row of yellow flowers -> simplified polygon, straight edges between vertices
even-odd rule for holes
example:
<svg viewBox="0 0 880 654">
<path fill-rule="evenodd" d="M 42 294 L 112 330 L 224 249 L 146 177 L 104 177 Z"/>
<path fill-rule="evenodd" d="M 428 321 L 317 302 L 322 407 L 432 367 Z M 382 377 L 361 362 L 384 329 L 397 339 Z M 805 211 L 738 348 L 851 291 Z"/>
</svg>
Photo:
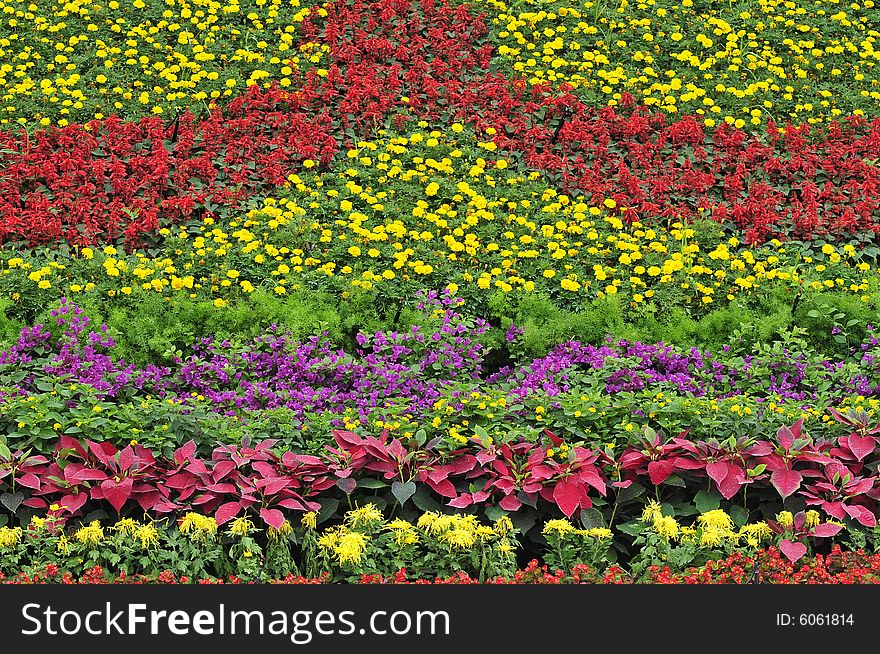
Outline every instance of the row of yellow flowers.
<svg viewBox="0 0 880 654">
<path fill-rule="evenodd" d="M 634 95 L 638 101 L 671 113 L 700 113 L 709 127 L 724 121 L 737 126 L 760 125 L 769 117 L 784 121 L 820 123 L 852 113 L 874 115 L 880 104 L 880 91 L 877 13 L 875 1 L 849 2 L 838 0 L 763 0 L 747 3 L 695 2 L 691 0 L 622 0 L 618 3 L 529 0 L 506 2 L 486 0 L 495 15 L 499 55 L 532 84 L 550 83 L 557 87 L 565 84 L 604 103 L 616 105 L 625 91 Z"/>
<path fill-rule="evenodd" d="M 259 288 L 281 297 L 304 286 L 345 294 L 351 291 L 380 289 L 392 295 L 406 296 L 418 288 L 447 288 L 468 298 L 500 293 L 540 291 L 569 304 L 614 295 L 633 307 L 654 302 L 705 306 L 723 304 L 771 285 L 842 291 L 869 300 L 876 292 L 875 272 L 852 244 L 811 246 L 808 255 L 799 244 L 774 240 L 760 247 L 747 247 L 736 237 L 726 237 L 715 223 L 651 225 L 625 221 L 627 211 L 609 198 L 591 198 L 558 192 L 537 173 L 517 173 L 500 154 L 490 158 L 484 143 L 475 143 L 458 123 L 444 133 L 423 122 L 412 134 L 359 142 L 338 172 L 321 173 L 307 166 L 301 175 L 291 175 L 288 187 L 240 215 L 217 221 L 209 216 L 197 227 L 163 228 L 164 243 L 158 254 L 126 253 L 113 245 L 80 249 L 70 257 L 53 250 L 4 250 L 0 257 L 2 290 L 15 301 L 28 294 L 46 298 L 79 293 L 121 298 L 139 291 L 211 300 L 220 307 Z"/>
<path fill-rule="evenodd" d="M 59 124 L 100 118 L 115 113 L 132 119 L 149 113 L 166 114 L 182 107 L 205 108 L 213 102 L 237 94 L 252 84 L 266 85 L 273 81 L 289 87 L 298 66 L 319 68 L 326 49 L 312 43 L 298 45 L 297 26 L 312 10 L 297 0 L 167 0 L 160 3 L 137 0 L 74 0 L 62 3 L 1 0 L 0 11 L 0 125 L 19 123 Z M 326 10 L 319 7 L 314 10 L 326 16 Z"/>
</svg>

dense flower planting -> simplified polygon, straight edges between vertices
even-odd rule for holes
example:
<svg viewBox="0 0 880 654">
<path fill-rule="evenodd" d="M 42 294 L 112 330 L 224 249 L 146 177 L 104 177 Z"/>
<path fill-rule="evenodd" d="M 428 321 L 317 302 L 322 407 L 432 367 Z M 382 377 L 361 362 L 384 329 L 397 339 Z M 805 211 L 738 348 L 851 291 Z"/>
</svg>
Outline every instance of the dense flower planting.
<svg viewBox="0 0 880 654">
<path fill-rule="evenodd" d="M 0 577 L 4 583 L 874 583 L 877 579 L 880 418 L 880 273 L 880 80 L 877 75 L 880 12 L 872 1 L 634 2 L 364 0 L 99 0 L 52 3 L 0 0 Z"/>
</svg>

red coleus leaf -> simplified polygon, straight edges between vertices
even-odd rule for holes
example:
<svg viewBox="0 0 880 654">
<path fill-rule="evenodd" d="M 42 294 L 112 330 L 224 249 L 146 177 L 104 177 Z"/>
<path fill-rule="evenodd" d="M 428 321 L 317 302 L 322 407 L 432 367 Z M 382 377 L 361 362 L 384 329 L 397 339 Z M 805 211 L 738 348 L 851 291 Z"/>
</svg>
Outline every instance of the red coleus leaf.
<svg viewBox="0 0 880 654">
<path fill-rule="evenodd" d="M 69 463 L 64 470 L 64 476 L 65 480 L 71 483 L 76 483 L 88 481 L 100 481 L 107 479 L 108 475 L 103 471 L 87 467 L 85 465 L 76 463 Z"/>
<path fill-rule="evenodd" d="M 832 537 L 841 531 L 842 527 L 841 525 L 829 523 L 823 523 L 816 526 L 811 535 L 818 537 Z"/>
<path fill-rule="evenodd" d="M 219 461 L 214 465 L 212 472 L 212 478 L 214 482 L 219 482 L 230 474 L 238 466 L 232 461 Z"/>
<path fill-rule="evenodd" d="M 844 520 L 847 514 L 843 502 L 837 501 L 824 501 L 820 500 L 812 501 L 808 500 L 807 503 L 812 505 L 819 504 L 822 510 L 826 512 L 829 515 L 839 520 Z"/>
<path fill-rule="evenodd" d="M 456 497 L 457 493 L 453 484 L 449 480 L 445 479 L 438 482 L 435 482 L 429 479 L 427 482 L 430 487 L 441 496 L 452 498 Z"/>
<path fill-rule="evenodd" d="M 724 498 L 729 500 L 738 492 L 743 484 L 748 483 L 742 470 L 733 464 L 728 464 L 728 473 L 721 483 L 717 484 L 717 488 Z"/>
<path fill-rule="evenodd" d="M 798 471 L 782 469 L 776 470 L 771 474 L 771 482 L 784 500 L 798 490 L 801 484 L 803 477 Z"/>
<path fill-rule="evenodd" d="M 548 429 L 545 429 L 544 432 L 552 442 L 554 447 L 558 447 L 563 444 L 563 440 Z"/>
<path fill-rule="evenodd" d="M 118 482 L 113 479 L 107 479 L 100 484 L 101 490 L 105 499 L 119 512 L 131 494 L 133 483 L 132 478 L 124 478 Z"/>
<path fill-rule="evenodd" d="M 789 451 L 794 442 L 795 438 L 790 428 L 784 425 L 778 429 L 777 434 L 778 441 L 782 448 Z"/>
<path fill-rule="evenodd" d="M 363 443 L 363 439 L 353 432 L 344 430 L 333 430 L 332 435 L 337 444 L 342 448 L 359 445 Z"/>
<path fill-rule="evenodd" d="M 850 434 L 847 438 L 847 443 L 850 449 L 853 453 L 858 461 L 862 461 L 865 457 L 874 452 L 876 448 L 876 442 L 873 437 L 869 436 L 862 437 L 857 434 Z"/>
<path fill-rule="evenodd" d="M 876 527 L 877 523 L 875 514 L 866 507 L 859 505 L 845 505 L 843 507 L 847 514 L 865 527 L 872 528 Z"/>
<path fill-rule="evenodd" d="M 709 477 L 719 486 L 720 486 L 728 474 L 728 466 L 727 462 L 714 462 L 706 465 L 705 469 Z"/>
<path fill-rule="evenodd" d="M 119 470 L 123 472 L 130 470 L 134 466 L 136 465 L 137 459 L 135 455 L 134 450 L 131 446 L 127 446 L 118 452 L 119 460 Z"/>
<path fill-rule="evenodd" d="M 98 443 L 86 439 L 86 443 L 90 450 L 98 460 L 105 465 L 110 465 L 111 458 L 117 453 L 117 448 L 107 441 Z"/>
<path fill-rule="evenodd" d="M 553 497 L 555 502 L 562 512 L 569 518 L 580 505 L 583 493 L 582 487 L 578 484 L 567 480 L 562 480 L 556 484 L 553 493 Z"/>
<path fill-rule="evenodd" d="M 163 485 L 169 488 L 177 490 L 183 489 L 193 485 L 196 483 L 197 479 L 194 475 L 184 472 L 176 474 L 174 474 L 168 477 L 163 481 Z"/>
<path fill-rule="evenodd" d="M 463 494 L 450 500 L 448 503 L 448 505 L 454 508 L 464 509 L 472 504 L 471 495 L 467 493 L 463 493 Z"/>
<path fill-rule="evenodd" d="M 284 515 L 280 510 L 267 508 L 264 507 L 260 509 L 260 516 L 266 524 L 276 529 L 281 529 L 285 521 Z"/>
<path fill-rule="evenodd" d="M 607 493 L 605 481 L 603 480 L 596 467 L 592 466 L 581 469 L 578 473 L 580 479 L 604 496 Z"/>
<path fill-rule="evenodd" d="M 222 525 L 238 515 L 242 508 L 241 504 L 237 501 L 225 503 L 218 507 L 214 517 L 218 525 Z"/>
<path fill-rule="evenodd" d="M 299 499 L 293 497 L 289 497 L 278 501 L 277 505 L 282 507 L 300 511 L 311 510 L 306 508 L 304 502 Z"/>
<path fill-rule="evenodd" d="M 807 553 L 807 546 L 800 542 L 792 542 L 786 539 L 785 539 L 780 542 L 779 548 L 782 553 L 793 563 L 797 562 L 800 559 Z"/>
<path fill-rule="evenodd" d="M 25 487 L 37 490 L 40 488 L 40 479 L 35 474 L 31 473 L 26 473 L 16 480 L 18 484 Z"/>
<path fill-rule="evenodd" d="M 655 485 L 661 484 L 671 476 L 675 469 L 674 463 L 670 460 L 665 460 L 653 461 L 649 462 L 648 467 L 649 476 L 652 483 Z"/>
<path fill-rule="evenodd" d="M 196 444 L 194 440 L 190 440 L 179 448 L 175 450 L 173 456 L 175 464 L 179 466 L 191 459 L 195 455 L 196 449 Z"/>
<path fill-rule="evenodd" d="M 81 492 L 79 493 L 72 493 L 64 496 L 56 502 L 65 512 L 74 513 L 80 509 L 86 502 L 88 498 L 88 492 Z"/>
<path fill-rule="evenodd" d="M 503 509 L 507 511 L 515 511 L 519 509 L 522 505 L 520 501 L 516 496 L 512 495 L 508 495 L 499 501 L 499 506 Z"/>
<path fill-rule="evenodd" d="M 273 495 L 292 485 L 292 483 L 290 479 L 286 477 L 273 477 L 275 478 L 261 479 L 263 480 L 258 479 L 255 483 L 258 488 L 262 488 L 263 493 L 266 495 Z"/>
</svg>

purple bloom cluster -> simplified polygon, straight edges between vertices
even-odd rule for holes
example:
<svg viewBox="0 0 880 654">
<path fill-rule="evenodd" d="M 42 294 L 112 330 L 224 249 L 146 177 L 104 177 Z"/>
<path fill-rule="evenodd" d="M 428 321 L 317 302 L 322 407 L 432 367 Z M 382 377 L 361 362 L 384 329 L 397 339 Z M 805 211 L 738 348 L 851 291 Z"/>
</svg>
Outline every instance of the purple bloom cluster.
<svg viewBox="0 0 880 654">
<path fill-rule="evenodd" d="M 198 340 L 190 355 L 168 367 L 147 366 L 143 370 L 113 357 L 114 343 L 105 326 L 93 332 L 82 310 L 64 299 L 54 315 L 57 337 L 41 325 L 25 329 L 15 345 L 0 354 L 0 373 L 23 371 L 15 390 L 22 395 L 32 391 L 35 380 L 48 377 L 89 385 L 106 398 L 144 394 L 185 399 L 200 396 L 218 412 L 229 415 L 275 408 L 291 409 L 295 420 L 306 421 L 308 414 L 339 414 L 352 409 L 363 419 L 390 406 L 415 416 L 426 412 L 440 397 L 457 398 L 464 385 L 488 392 L 503 392 L 512 407 L 535 393 L 549 398 L 578 389 L 597 388 L 609 394 L 652 390 L 697 396 L 728 397 L 759 390 L 764 394 L 808 402 L 822 392 L 827 396 L 880 395 L 878 341 L 872 334 L 852 361 L 812 360 L 802 353 L 787 352 L 736 357 L 725 351 L 716 356 L 693 347 L 685 352 L 670 345 L 608 340 L 600 346 L 571 341 L 559 345 L 545 356 L 510 366 L 484 378 L 480 375 L 486 351 L 479 338 L 489 329 L 485 321 L 468 319 L 457 310 L 459 299 L 430 292 L 419 302 L 425 321 L 406 330 L 357 335 L 357 351 L 350 353 L 334 347 L 322 336 L 299 342 L 275 325 L 244 346 L 211 338 Z M 505 336 L 508 343 L 517 340 L 523 332 L 512 325 Z"/>
</svg>

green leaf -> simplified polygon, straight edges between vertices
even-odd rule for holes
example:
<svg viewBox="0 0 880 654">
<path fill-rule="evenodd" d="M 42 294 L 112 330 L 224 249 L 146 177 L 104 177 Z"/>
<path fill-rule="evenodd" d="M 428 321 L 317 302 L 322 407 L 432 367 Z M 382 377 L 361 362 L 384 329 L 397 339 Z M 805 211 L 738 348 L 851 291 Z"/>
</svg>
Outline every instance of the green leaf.
<svg viewBox="0 0 880 654">
<path fill-rule="evenodd" d="M 700 490 L 694 497 L 694 502 L 697 508 L 700 513 L 704 513 L 720 508 L 721 496 L 714 492 L 708 492 L 704 490 Z"/>
<path fill-rule="evenodd" d="M 429 491 L 426 487 L 421 487 L 412 497 L 413 502 L 418 509 L 424 512 L 431 511 L 437 511 L 441 509 L 440 505 L 431 495 Z"/>
<path fill-rule="evenodd" d="M 389 485 L 383 480 L 366 478 L 358 480 L 358 487 L 366 489 L 376 489 L 385 488 Z"/>
<path fill-rule="evenodd" d="M 618 495 L 618 502 L 623 503 L 634 500 L 645 492 L 646 488 L 637 482 L 634 482 L 628 487 L 620 489 Z"/>
<path fill-rule="evenodd" d="M 490 506 L 485 509 L 485 514 L 487 518 L 493 522 L 509 514 L 508 512 L 497 506 Z"/>
<path fill-rule="evenodd" d="M 581 511 L 580 519 L 586 529 L 597 528 L 605 526 L 604 518 L 601 512 L 594 508 L 588 508 Z"/>
<path fill-rule="evenodd" d="M 729 513 L 734 523 L 737 527 L 741 527 L 747 523 L 749 518 L 749 511 L 744 507 L 737 505 L 733 505 L 730 509 Z"/>
<path fill-rule="evenodd" d="M 339 505 L 339 500 L 335 498 L 326 498 L 319 501 L 321 508 L 317 513 L 316 518 L 316 524 L 320 524 L 335 514 Z"/>
<path fill-rule="evenodd" d="M 618 529 L 624 533 L 632 536 L 636 536 L 641 533 L 641 532 L 644 527 L 644 523 L 638 520 L 634 520 L 629 522 L 619 525 Z"/>
<path fill-rule="evenodd" d="M 404 483 L 396 481 L 391 484 L 391 492 L 400 504 L 402 506 L 416 493 L 417 489 L 416 484 L 411 481 Z"/>
</svg>

